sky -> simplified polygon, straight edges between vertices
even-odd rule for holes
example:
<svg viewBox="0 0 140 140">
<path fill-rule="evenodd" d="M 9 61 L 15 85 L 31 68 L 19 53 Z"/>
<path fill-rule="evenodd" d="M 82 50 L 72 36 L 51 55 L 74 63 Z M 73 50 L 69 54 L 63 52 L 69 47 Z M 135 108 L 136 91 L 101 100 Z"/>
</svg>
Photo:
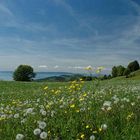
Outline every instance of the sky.
<svg viewBox="0 0 140 140">
<path fill-rule="evenodd" d="M 126 66 L 130 61 L 137 60 L 140 62 L 140 0 L 13 0 L 0 0 L 0 70 L 14 70 L 19 64 L 27 64 L 32 66 L 37 71 L 55 71 L 78 72 L 83 71 L 83 68 L 90 65 L 93 67 L 104 66 L 107 72 L 115 65 L 122 65 Z"/>
</svg>

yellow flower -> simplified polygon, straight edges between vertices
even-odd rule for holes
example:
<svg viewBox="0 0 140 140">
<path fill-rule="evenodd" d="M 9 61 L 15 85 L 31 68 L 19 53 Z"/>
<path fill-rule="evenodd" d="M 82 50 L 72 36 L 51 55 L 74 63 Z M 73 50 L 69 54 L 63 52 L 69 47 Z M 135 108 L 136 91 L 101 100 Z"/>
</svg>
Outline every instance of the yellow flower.
<svg viewBox="0 0 140 140">
<path fill-rule="evenodd" d="M 134 113 L 133 112 L 126 117 L 127 121 L 129 121 L 132 117 L 133 119 Z"/>
<path fill-rule="evenodd" d="M 99 132 L 103 131 L 102 130 L 102 128 L 99 128 Z"/>
<path fill-rule="evenodd" d="M 90 126 L 88 125 L 86 125 L 87 130 Z"/>
<path fill-rule="evenodd" d="M 83 134 L 81 134 L 80 138 L 84 139 L 85 135 Z"/>
<path fill-rule="evenodd" d="M 70 104 L 70 108 L 74 108 L 75 106 L 75 104 L 72 104 L 71 106 Z"/>
<path fill-rule="evenodd" d="M 88 95 L 85 93 L 82 95 L 85 97 Z"/>
<path fill-rule="evenodd" d="M 90 70 L 94 70 L 93 69 L 90 65 L 86 67 L 85 70 L 92 71 Z"/>
<path fill-rule="evenodd" d="M 96 130 L 92 132 L 95 134 L 98 132 Z"/>
<path fill-rule="evenodd" d="M 78 109 L 75 111 L 78 113 L 81 111 Z"/>
<path fill-rule="evenodd" d="M 43 88 L 45 89 L 43 90 L 47 90 L 48 88 L 48 86 L 47 86 Z"/>
</svg>

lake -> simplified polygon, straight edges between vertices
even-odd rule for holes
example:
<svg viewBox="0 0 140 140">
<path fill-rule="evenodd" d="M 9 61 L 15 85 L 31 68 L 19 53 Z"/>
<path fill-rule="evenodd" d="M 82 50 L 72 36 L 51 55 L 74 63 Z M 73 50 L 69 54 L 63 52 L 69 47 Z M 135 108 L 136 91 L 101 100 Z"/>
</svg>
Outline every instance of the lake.
<svg viewBox="0 0 140 140">
<path fill-rule="evenodd" d="M 66 75 L 70 75 L 73 73 L 61 72 L 36 72 L 36 76 L 35 79 L 40 79 L 48 77 L 57 76 Z M 0 80 L 4 80 L 11 81 L 13 80 L 13 72 L 11 71 L 0 71 Z"/>
</svg>

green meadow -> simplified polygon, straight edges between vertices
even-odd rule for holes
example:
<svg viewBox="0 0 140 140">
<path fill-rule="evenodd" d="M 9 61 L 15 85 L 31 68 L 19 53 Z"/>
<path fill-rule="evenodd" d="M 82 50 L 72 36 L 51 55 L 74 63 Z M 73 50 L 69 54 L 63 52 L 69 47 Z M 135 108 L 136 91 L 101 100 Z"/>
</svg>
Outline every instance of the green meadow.
<svg viewBox="0 0 140 140">
<path fill-rule="evenodd" d="M 95 80 L 89 82 L 85 82 L 81 80 L 77 81 L 69 82 L 11 82 L 1 81 L 0 84 L 0 139 L 5 140 L 39 140 L 43 139 L 50 140 L 119 140 L 139 140 L 140 136 L 140 91 L 140 80 L 136 78 L 137 79 L 125 79 L 122 77 L 119 79 L 114 79 L 101 81 Z"/>
</svg>

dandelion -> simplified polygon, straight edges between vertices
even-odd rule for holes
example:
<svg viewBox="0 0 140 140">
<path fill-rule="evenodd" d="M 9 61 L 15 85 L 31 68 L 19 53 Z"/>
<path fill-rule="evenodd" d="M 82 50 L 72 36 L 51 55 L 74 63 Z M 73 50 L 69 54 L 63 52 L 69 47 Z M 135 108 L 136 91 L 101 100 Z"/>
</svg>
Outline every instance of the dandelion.
<svg viewBox="0 0 140 140">
<path fill-rule="evenodd" d="M 107 129 L 107 125 L 106 124 L 102 124 L 101 127 L 101 129 L 105 131 Z"/>
<path fill-rule="evenodd" d="M 86 67 L 85 70 L 91 71 L 93 69 L 92 66 L 90 66 L 90 65 Z"/>
<path fill-rule="evenodd" d="M 70 108 L 74 108 L 75 106 L 75 104 L 72 104 L 71 106 L 70 104 Z"/>
<path fill-rule="evenodd" d="M 43 90 L 47 90 L 48 88 L 48 86 L 47 86 L 43 88 L 45 89 Z"/>
<path fill-rule="evenodd" d="M 44 129 L 46 127 L 46 123 L 42 121 L 39 122 L 39 127 L 40 129 Z"/>
<path fill-rule="evenodd" d="M 85 135 L 83 134 L 81 134 L 80 138 L 83 139 L 84 139 Z"/>
<path fill-rule="evenodd" d="M 91 135 L 90 138 L 90 140 L 95 140 L 95 136 L 93 135 Z"/>
<path fill-rule="evenodd" d="M 87 130 L 90 126 L 88 125 L 86 125 Z"/>
<path fill-rule="evenodd" d="M 17 134 L 16 136 L 16 140 L 23 140 L 24 136 L 23 134 Z"/>
<path fill-rule="evenodd" d="M 41 140 L 42 139 L 46 139 L 47 137 L 47 132 L 42 132 L 40 135 Z"/>
<path fill-rule="evenodd" d="M 26 114 L 30 114 L 33 113 L 33 108 L 29 108 L 26 110 Z"/>
<path fill-rule="evenodd" d="M 19 114 L 15 114 L 14 117 L 15 118 L 19 118 Z"/>
<path fill-rule="evenodd" d="M 44 116 L 46 116 L 47 112 L 43 110 L 42 109 L 41 114 Z"/>
<path fill-rule="evenodd" d="M 39 135 L 41 133 L 41 129 L 38 128 L 33 131 L 34 135 Z"/>
</svg>

